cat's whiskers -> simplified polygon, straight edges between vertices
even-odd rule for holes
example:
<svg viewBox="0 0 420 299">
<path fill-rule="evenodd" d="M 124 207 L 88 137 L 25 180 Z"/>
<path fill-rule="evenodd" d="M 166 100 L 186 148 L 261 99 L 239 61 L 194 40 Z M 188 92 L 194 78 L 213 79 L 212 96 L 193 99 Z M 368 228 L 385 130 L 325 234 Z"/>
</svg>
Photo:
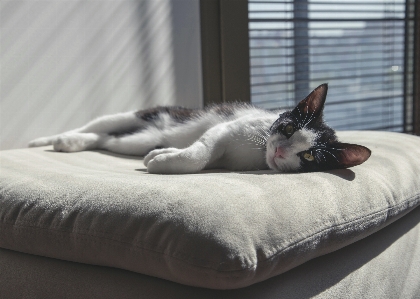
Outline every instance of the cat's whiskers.
<svg viewBox="0 0 420 299">
<path fill-rule="evenodd" d="M 262 125 L 257 125 L 252 127 L 250 125 L 248 128 L 245 132 L 247 132 L 248 133 L 242 135 L 246 137 L 245 141 L 246 140 L 257 146 L 258 147 L 251 148 L 249 149 L 261 150 L 265 150 L 267 141 L 270 136 L 270 132 Z M 240 141 L 240 137 L 235 140 Z M 242 142 L 243 144 L 243 140 L 242 138 Z"/>
<path fill-rule="evenodd" d="M 258 131 L 255 133 L 255 135 L 260 137 L 263 138 L 267 138 L 269 135 L 267 133 Z"/>
<path fill-rule="evenodd" d="M 250 148 L 248 149 L 255 150 L 259 150 L 257 151 L 265 150 L 265 148 L 259 147 L 253 147 L 255 148 Z"/>
<path fill-rule="evenodd" d="M 265 146 L 266 144 L 267 138 L 265 136 L 261 136 L 253 135 L 254 136 L 250 136 L 246 139 L 254 144 L 261 146 Z"/>
<path fill-rule="evenodd" d="M 324 152 L 325 152 L 329 154 L 335 158 L 337 162 L 339 162 L 338 158 L 333 154 L 329 151 L 327 150 L 321 149 L 317 149 Z"/>
<path fill-rule="evenodd" d="M 296 128 L 301 129 L 302 127 L 300 124 L 299 120 L 297 119 L 295 115 L 292 114 L 292 116 L 296 119 L 297 123 L 292 119 L 291 119 L 293 123 Z"/>
<path fill-rule="evenodd" d="M 322 152 L 321 153 L 319 149 L 315 149 L 316 152 L 322 156 L 325 162 L 327 162 L 326 158 Z M 314 156 L 317 157 L 317 156 L 318 155 Z"/>
<path fill-rule="evenodd" d="M 345 149 L 335 148 L 331 147 L 329 148 L 334 150 L 341 151 Z"/>
<path fill-rule="evenodd" d="M 297 109 L 299 113 L 299 117 L 302 118 L 302 116 L 299 108 L 297 105 L 296 109 Z"/>
<path fill-rule="evenodd" d="M 313 153 L 311 150 L 311 154 L 314 158 L 317 163 L 320 163 L 321 161 L 321 159 L 317 153 Z"/>
<path fill-rule="evenodd" d="M 326 149 L 330 149 L 340 151 L 344 150 L 344 149 L 332 147 L 327 145 L 327 144 L 320 143 L 318 144 L 322 145 L 322 147 L 318 145 L 318 147 L 324 148 Z"/>
<path fill-rule="evenodd" d="M 315 119 L 314 115 L 314 111 L 313 111 L 309 119 L 303 126 L 304 127 L 306 127 L 309 123 L 310 125 L 310 122 L 314 119 Z"/>
<path fill-rule="evenodd" d="M 262 147 L 260 148 L 264 147 L 266 143 L 261 140 L 257 139 L 247 139 L 252 142 L 252 144 L 256 145 Z"/>
<path fill-rule="evenodd" d="M 308 116 L 308 113 L 305 114 L 305 119 L 303 120 L 304 126 L 303 127 L 307 126 L 306 125 L 306 120 Z M 307 104 L 306 109 L 307 112 L 309 110 L 309 106 Z"/>
</svg>

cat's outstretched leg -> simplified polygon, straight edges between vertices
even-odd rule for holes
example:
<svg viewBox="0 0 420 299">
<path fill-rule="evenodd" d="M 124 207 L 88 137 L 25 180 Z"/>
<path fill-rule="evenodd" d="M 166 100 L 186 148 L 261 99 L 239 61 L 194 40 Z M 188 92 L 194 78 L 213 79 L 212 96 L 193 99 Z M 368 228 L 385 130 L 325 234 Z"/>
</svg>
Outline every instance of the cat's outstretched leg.
<svg viewBox="0 0 420 299">
<path fill-rule="evenodd" d="M 152 150 L 158 147 L 160 148 L 161 140 L 161 135 L 157 129 L 154 135 L 150 129 L 148 132 L 141 132 L 119 136 L 115 136 L 106 134 L 88 133 L 66 133 L 58 136 L 53 142 L 54 151 L 65 152 L 75 152 L 87 150 L 101 149 L 120 154 L 143 156 Z"/>
<path fill-rule="evenodd" d="M 100 117 L 90 122 L 83 127 L 60 134 L 46 137 L 42 137 L 31 141 L 28 145 L 30 147 L 53 145 L 55 150 L 59 151 L 72 152 L 98 148 L 101 143 L 100 141 L 109 133 L 117 133 L 124 132 L 141 128 L 145 122 L 137 117 L 134 112 L 128 112 L 126 113 L 122 113 Z"/>
</svg>

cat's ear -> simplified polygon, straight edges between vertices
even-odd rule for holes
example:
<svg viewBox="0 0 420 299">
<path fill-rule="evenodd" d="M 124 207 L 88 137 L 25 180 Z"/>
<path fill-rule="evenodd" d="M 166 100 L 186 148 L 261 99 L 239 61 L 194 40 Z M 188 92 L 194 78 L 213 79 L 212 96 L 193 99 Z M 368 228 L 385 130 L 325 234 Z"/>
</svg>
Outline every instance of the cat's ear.
<svg viewBox="0 0 420 299">
<path fill-rule="evenodd" d="M 328 89 L 328 84 L 324 83 L 312 91 L 306 98 L 299 102 L 297 106 L 293 111 L 294 115 L 299 115 L 302 119 L 304 116 L 302 115 L 308 115 L 315 118 L 321 115 L 323 110 L 326 97 Z"/>
<path fill-rule="evenodd" d="M 329 168 L 335 169 L 338 168 L 347 168 L 362 164 L 370 157 L 371 151 L 367 148 L 360 145 L 337 142 L 332 144 L 331 144 L 328 150 L 330 154 L 324 154 L 324 156 L 329 156 L 328 161 L 329 159 Z"/>
</svg>

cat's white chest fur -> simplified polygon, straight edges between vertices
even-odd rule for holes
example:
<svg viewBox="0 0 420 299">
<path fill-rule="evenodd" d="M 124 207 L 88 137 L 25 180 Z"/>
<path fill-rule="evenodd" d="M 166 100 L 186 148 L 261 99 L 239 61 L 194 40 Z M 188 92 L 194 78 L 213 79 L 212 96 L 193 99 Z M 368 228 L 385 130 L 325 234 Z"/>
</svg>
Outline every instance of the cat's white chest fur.
<svg viewBox="0 0 420 299">
<path fill-rule="evenodd" d="M 267 130 L 276 118 L 276 115 L 264 113 L 258 113 L 259 111 L 254 114 L 244 116 L 234 121 L 222 125 L 226 126 L 225 132 L 226 136 L 222 139 L 224 143 L 223 146 L 225 149 L 224 153 L 220 160 L 223 165 L 228 165 L 228 168 L 234 170 L 239 169 L 244 170 L 267 169 L 268 167 L 266 162 L 265 151 L 266 153 L 265 143 L 262 139 L 267 137 Z"/>
</svg>

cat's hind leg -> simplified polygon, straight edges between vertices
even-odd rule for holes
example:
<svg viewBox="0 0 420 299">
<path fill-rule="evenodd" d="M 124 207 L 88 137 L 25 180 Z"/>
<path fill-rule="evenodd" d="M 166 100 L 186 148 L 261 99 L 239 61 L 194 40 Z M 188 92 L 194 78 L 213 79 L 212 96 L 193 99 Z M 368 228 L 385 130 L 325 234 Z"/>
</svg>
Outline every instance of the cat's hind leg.
<svg viewBox="0 0 420 299">
<path fill-rule="evenodd" d="M 51 145 L 61 151 L 78 151 L 88 149 L 93 149 L 97 143 L 98 139 L 103 135 L 112 133 L 116 134 L 129 132 L 141 129 L 145 124 L 145 122 L 136 116 L 135 112 L 127 112 L 125 113 L 121 113 L 103 116 L 96 119 L 88 123 L 84 126 L 61 134 L 38 138 L 29 142 L 28 147 L 35 147 Z M 83 135 L 85 133 L 91 133 L 93 134 Z"/>
<path fill-rule="evenodd" d="M 148 131 L 140 132 L 119 136 L 105 134 L 89 133 L 73 133 L 63 134 L 59 136 L 54 140 L 53 145 L 55 151 L 66 152 L 75 152 L 87 150 L 101 149 L 120 154 L 129 155 L 143 156 L 154 149 L 163 147 L 159 131 L 154 134 L 149 131 L 154 131 L 149 129 Z"/>
</svg>

